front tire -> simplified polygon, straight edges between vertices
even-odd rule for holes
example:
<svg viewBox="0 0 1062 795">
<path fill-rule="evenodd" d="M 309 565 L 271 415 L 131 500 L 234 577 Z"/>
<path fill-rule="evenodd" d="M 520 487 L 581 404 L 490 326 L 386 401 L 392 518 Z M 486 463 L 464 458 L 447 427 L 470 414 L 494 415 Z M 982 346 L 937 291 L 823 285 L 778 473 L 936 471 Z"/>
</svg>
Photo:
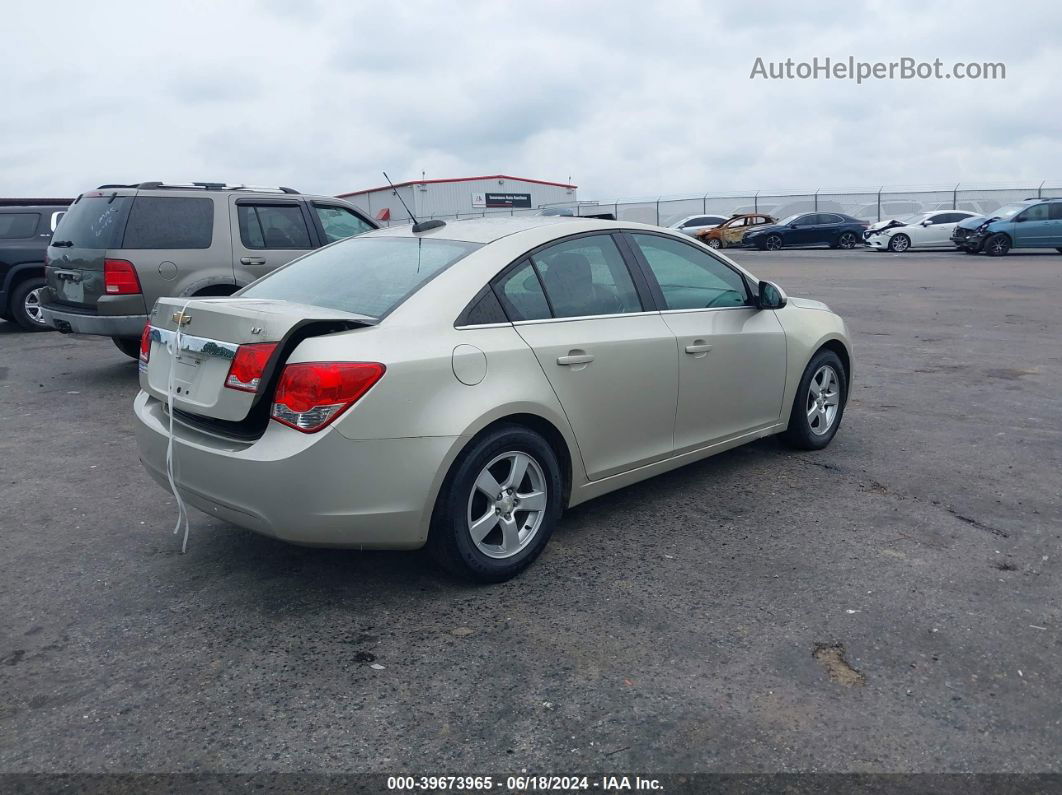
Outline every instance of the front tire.
<svg viewBox="0 0 1062 795">
<path fill-rule="evenodd" d="M 455 575 L 481 582 L 502 582 L 517 575 L 534 561 L 548 541 L 562 513 L 562 478 L 557 456 L 542 436 L 521 426 L 503 425 L 474 440 L 455 463 L 436 502 L 428 540 L 428 551 L 442 567 Z"/>
<path fill-rule="evenodd" d="M 124 354 L 133 359 L 138 359 L 140 351 L 140 340 L 130 338 L 116 337 L 111 337 L 112 341 L 117 348 Z"/>
<path fill-rule="evenodd" d="M 781 236 L 777 234 L 771 234 L 766 237 L 763 246 L 767 251 L 775 251 L 781 249 L 783 244 L 783 241 Z"/>
<path fill-rule="evenodd" d="M 54 329 L 44 318 L 41 308 L 40 298 L 47 281 L 43 278 L 31 278 L 19 283 L 12 292 L 11 302 L 9 310 L 10 318 L 24 330 L 29 331 L 49 331 Z"/>
<path fill-rule="evenodd" d="M 896 234 L 890 238 L 888 246 L 889 251 L 896 253 L 902 253 L 909 249 L 911 244 L 910 238 L 904 234 Z"/>
<path fill-rule="evenodd" d="M 1006 255 L 1009 251 L 1011 247 L 1011 242 L 1008 236 L 1002 233 L 997 233 L 988 239 L 984 245 L 984 251 L 988 256 L 997 257 Z"/>
<path fill-rule="evenodd" d="M 782 436 L 789 446 L 799 449 L 810 450 L 822 449 L 830 443 L 840 424 L 847 400 L 847 384 L 844 367 L 838 355 L 831 350 L 822 349 L 813 356 L 804 371 L 795 396 L 787 429 Z"/>
</svg>

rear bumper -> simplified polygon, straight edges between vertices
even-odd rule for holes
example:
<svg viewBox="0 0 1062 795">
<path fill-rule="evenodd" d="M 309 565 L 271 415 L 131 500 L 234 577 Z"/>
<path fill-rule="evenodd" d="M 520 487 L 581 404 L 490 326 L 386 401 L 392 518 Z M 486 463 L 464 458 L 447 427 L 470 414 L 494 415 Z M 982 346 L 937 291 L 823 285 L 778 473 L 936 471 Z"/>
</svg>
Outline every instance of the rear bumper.
<svg viewBox="0 0 1062 795">
<path fill-rule="evenodd" d="M 147 321 L 147 314 L 109 316 L 78 312 L 61 305 L 42 303 L 41 310 L 46 321 L 61 332 L 117 337 L 139 338 Z"/>
<path fill-rule="evenodd" d="M 460 437 L 428 437 L 353 441 L 332 428 L 310 436 L 272 423 L 262 438 L 249 445 L 232 442 L 175 423 L 174 459 L 177 487 L 185 501 L 206 513 L 245 528 L 291 543 L 314 546 L 388 549 L 413 549 L 425 544 L 438 475 Z M 160 485 L 169 490 L 165 466 L 168 423 L 163 404 L 142 391 L 134 401 L 136 436 L 142 464 Z"/>
</svg>

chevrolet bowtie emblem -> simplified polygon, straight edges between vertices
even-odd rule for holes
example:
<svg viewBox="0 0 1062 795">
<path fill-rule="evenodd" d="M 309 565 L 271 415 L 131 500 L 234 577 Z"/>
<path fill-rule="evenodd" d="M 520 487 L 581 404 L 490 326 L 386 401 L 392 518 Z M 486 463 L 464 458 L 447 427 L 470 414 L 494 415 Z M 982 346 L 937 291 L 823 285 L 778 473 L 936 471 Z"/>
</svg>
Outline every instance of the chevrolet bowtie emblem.
<svg viewBox="0 0 1062 795">
<path fill-rule="evenodd" d="M 189 324 L 192 318 L 187 314 L 182 311 L 179 311 L 172 314 L 171 318 L 173 322 L 179 326 L 185 326 Z"/>
</svg>

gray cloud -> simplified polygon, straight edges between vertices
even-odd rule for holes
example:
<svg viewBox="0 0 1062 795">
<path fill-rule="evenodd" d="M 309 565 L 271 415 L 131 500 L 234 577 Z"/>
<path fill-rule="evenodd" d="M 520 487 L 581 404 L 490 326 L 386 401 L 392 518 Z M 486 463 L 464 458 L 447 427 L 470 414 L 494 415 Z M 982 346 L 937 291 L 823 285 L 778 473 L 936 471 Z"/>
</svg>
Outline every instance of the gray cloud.
<svg viewBox="0 0 1062 795">
<path fill-rule="evenodd" d="M 1062 7 L 1047 0 L 1029 0 L 1000 26 L 979 23 L 998 14 L 997 2 L 855 2 L 726 4 L 606 2 L 464 3 L 457 7 L 425 2 L 377 5 L 238 0 L 226 4 L 155 6 L 123 0 L 101 6 L 57 0 L 47 40 L 12 39 L 7 54 L 13 76 L 0 91 L 6 116 L 0 131 L 1 173 L 4 194 L 72 194 L 101 182 L 144 179 L 222 179 L 335 193 L 377 184 L 384 167 L 397 179 L 503 172 L 547 179 L 575 179 L 584 198 L 737 191 L 1062 178 L 1059 139 L 1062 128 Z M 1005 61 L 1008 79 L 1000 82 L 946 81 L 750 81 L 752 61 L 850 56 L 865 60 Z M 25 4 L 6 10 L 10 29 L 32 29 L 36 12 Z"/>
</svg>

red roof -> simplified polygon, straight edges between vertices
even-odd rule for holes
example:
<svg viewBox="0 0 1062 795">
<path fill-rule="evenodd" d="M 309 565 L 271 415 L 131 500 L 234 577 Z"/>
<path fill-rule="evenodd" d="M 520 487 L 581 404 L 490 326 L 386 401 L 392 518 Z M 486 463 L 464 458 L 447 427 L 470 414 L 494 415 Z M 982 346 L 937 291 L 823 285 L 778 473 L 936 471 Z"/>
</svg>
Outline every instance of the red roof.
<svg viewBox="0 0 1062 795">
<path fill-rule="evenodd" d="M 529 183 L 572 189 L 577 189 L 576 185 L 541 180 L 516 177 L 498 174 L 494 175 L 445 179 L 429 179 L 413 180 L 394 184 L 395 188 L 424 184 L 451 183 L 484 180 L 512 180 Z M 389 185 L 339 194 L 336 198 L 344 198 L 384 190 L 390 189 Z"/>
</svg>

